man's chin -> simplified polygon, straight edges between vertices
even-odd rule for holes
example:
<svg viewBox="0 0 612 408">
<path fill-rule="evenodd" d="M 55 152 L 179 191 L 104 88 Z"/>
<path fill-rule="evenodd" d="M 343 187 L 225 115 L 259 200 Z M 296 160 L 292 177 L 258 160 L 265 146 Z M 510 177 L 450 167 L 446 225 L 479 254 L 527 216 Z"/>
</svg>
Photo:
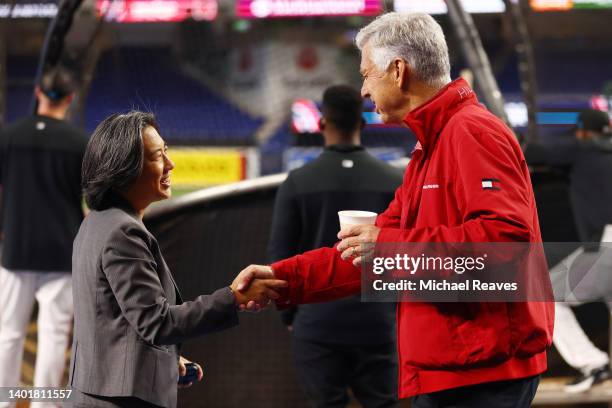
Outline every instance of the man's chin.
<svg viewBox="0 0 612 408">
<path fill-rule="evenodd" d="M 401 123 L 401 121 L 399 121 L 391 116 L 384 113 L 380 113 L 380 118 L 383 123 L 387 125 L 396 125 Z"/>
</svg>

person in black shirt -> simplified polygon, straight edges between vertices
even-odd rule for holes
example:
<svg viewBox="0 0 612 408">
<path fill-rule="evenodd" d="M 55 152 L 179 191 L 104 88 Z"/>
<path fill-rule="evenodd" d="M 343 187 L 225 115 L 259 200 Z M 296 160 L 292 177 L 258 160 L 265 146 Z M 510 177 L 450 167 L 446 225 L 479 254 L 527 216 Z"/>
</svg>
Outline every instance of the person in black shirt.
<svg viewBox="0 0 612 408">
<path fill-rule="evenodd" d="M 568 171 L 570 197 L 579 238 L 582 243 L 600 242 L 605 225 L 612 224 L 612 136 L 609 132 L 610 118 L 606 112 L 588 109 L 580 112 L 574 132 L 576 137 L 569 143 L 546 146 L 539 144 L 529 144 L 524 154 L 529 165 L 538 165 L 543 164 L 564 169 Z M 555 305 L 555 326 L 553 341 L 560 354 L 569 365 L 580 371 L 581 375 L 568 383 L 564 391 L 572 393 L 584 392 L 594 385 L 602 382 L 612 377 L 609 365 L 609 355 L 595 347 L 583 331 L 569 305 L 558 301 Z M 576 258 L 585 251 L 581 247 L 563 262 Z"/>
<path fill-rule="evenodd" d="M 360 132 L 364 124 L 362 117 L 362 99 L 359 92 L 347 86 L 333 86 L 324 92 L 320 128 L 325 140 L 325 150 L 316 160 L 290 173 L 285 182 L 280 186 L 276 197 L 269 248 L 269 255 L 271 262 L 324 246 L 331 246 L 336 242 L 339 229 L 338 210 L 350 210 L 383 211 L 393 198 L 395 189 L 402 183 L 402 172 L 368 154 L 360 144 Z M 361 303 L 358 295 L 350 298 L 321 304 L 303 305 L 282 314 L 283 320 L 293 334 L 293 352 L 298 379 L 307 397 L 314 407 L 345 407 L 349 400 L 347 389 L 351 388 L 355 396 L 364 407 L 395 407 L 397 403 L 397 370 L 395 336 L 395 303 Z"/>
<path fill-rule="evenodd" d="M 35 299 L 38 301 L 38 344 L 34 380 L 34 387 L 59 387 L 64 373 L 66 352 L 73 314 L 71 274 L 72 243 L 83 218 L 83 208 L 80 182 L 81 164 L 87 140 L 83 132 L 67 124 L 64 120 L 72 100 L 76 85 L 71 74 L 59 66 L 46 72 L 35 90 L 38 103 L 37 114 L 10 125 L 0 133 L 0 176 L 3 204 L 2 208 L 3 242 L 0 276 L 0 387 L 14 387 L 19 386 L 21 362 L 25 338 Z"/>
<path fill-rule="evenodd" d="M 570 143 L 563 143 L 547 146 L 536 143 L 528 145 L 525 152 L 525 158 L 529 165 L 536 165 L 543 164 L 568 170 L 570 197 L 580 242 L 599 242 L 605 225 L 612 222 L 612 151 L 612 136 L 608 131 L 610 124 L 610 118 L 606 112 L 591 109 L 582 111 L 579 115 L 575 132 L 575 137 Z"/>
</svg>

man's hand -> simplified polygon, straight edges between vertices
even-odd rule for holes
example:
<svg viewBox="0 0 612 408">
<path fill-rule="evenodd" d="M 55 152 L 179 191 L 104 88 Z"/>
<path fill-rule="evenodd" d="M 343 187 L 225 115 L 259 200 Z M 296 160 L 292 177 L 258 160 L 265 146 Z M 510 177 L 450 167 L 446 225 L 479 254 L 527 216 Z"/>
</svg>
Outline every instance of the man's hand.
<svg viewBox="0 0 612 408">
<path fill-rule="evenodd" d="M 342 241 L 337 245 L 337 250 L 343 253 L 341 256 L 343 260 L 354 258 L 352 263 L 356 266 L 359 266 L 363 259 L 371 255 L 381 229 L 373 225 L 354 225 L 340 231 L 337 237 Z"/>
<path fill-rule="evenodd" d="M 185 376 L 187 373 L 185 365 L 187 363 L 188 363 L 192 362 L 188 360 L 181 356 L 179 358 L 179 376 Z M 198 373 L 198 382 L 202 380 L 203 376 L 203 371 L 200 365 L 196 363 L 195 363 L 197 367 Z M 180 384 L 179 383 L 178 388 L 187 388 L 192 386 L 194 382 L 191 382 L 187 384 Z"/>
<path fill-rule="evenodd" d="M 241 310 L 258 311 L 267 306 L 271 301 L 280 297 L 278 290 L 287 286 L 287 282 L 285 281 L 274 279 L 274 275 L 272 270 L 269 266 L 257 265 L 252 265 L 242 270 L 231 285 L 237 303 Z"/>
<path fill-rule="evenodd" d="M 232 285 L 237 283 L 236 290 L 243 291 L 247 289 L 253 279 L 257 278 L 262 279 L 274 279 L 275 277 L 271 267 L 264 265 L 258 265 L 252 264 L 247 267 L 241 271 L 234 281 Z"/>
</svg>

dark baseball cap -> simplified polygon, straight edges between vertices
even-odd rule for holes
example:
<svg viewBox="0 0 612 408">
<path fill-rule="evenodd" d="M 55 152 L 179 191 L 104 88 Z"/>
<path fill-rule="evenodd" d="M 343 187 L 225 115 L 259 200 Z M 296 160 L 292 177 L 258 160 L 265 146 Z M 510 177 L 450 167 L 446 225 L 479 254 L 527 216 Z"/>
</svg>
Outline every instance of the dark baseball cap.
<svg viewBox="0 0 612 408">
<path fill-rule="evenodd" d="M 606 131 L 610 124 L 610 118 L 607 112 L 591 109 L 587 109 L 580 112 L 578 117 L 576 126 L 579 129 L 595 131 L 600 133 Z"/>
</svg>

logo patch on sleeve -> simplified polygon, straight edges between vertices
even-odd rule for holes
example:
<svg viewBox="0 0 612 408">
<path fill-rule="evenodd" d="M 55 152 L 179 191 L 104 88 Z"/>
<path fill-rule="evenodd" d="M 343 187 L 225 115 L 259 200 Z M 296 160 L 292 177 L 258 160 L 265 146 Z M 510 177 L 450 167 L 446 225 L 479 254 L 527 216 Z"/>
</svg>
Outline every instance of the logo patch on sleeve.
<svg viewBox="0 0 612 408">
<path fill-rule="evenodd" d="M 500 181 L 499 179 L 491 178 L 483 178 L 482 181 L 482 189 L 485 190 L 494 190 L 498 191 L 501 190 L 500 186 Z"/>
</svg>

